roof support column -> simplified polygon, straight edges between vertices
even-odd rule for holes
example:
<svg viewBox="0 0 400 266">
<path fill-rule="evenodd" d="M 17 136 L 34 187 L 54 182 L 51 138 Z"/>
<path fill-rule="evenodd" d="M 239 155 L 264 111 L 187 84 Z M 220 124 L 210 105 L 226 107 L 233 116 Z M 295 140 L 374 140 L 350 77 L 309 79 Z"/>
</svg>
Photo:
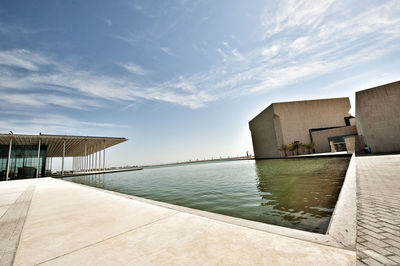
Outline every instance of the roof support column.
<svg viewBox="0 0 400 266">
<path fill-rule="evenodd" d="M 103 171 L 105 171 L 105 148 L 106 150 L 105 145 L 105 139 L 103 142 Z"/>
<path fill-rule="evenodd" d="M 90 152 L 89 159 L 89 170 L 92 171 L 92 150 L 93 150 L 91 146 L 90 149 L 89 154 Z"/>
<path fill-rule="evenodd" d="M 65 152 L 65 139 L 63 142 L 63 149 L 62 164 L 62 169 L 61 176 L 64 176 L 64 166 Z"/>
<path fill-rule="evenodd" d="M 39 170 L 40 164 L 40 155 L 41 141 L 39 137 L 38 149 L 37 160 L 37 167 L 36 178 L 40 177 L 39 176 L 39 174 L 40 168 Z"/>
<path fill-rule="evenodd" d="M 52 158 L 54 157 L 50 157 L 50 173 L 52 176 Z"/>
<path fill-rule="evenodd" d="M 91 150 L 91 171 L 95 170 L 94 169 L 94 165 L 93 163 L 94 157 L 94 152 L 93 154 L 94 150 L 94 148 L 92 145 Z"/>
<path fill-rule="evenodd" d="M 97 165 L 98 157 L 97 146 L 98 146 L 96 143 L 95 150 L 96 150 L 95 153 L 95 163 L 94 161 L 95 168 L 94 166 L 96 172 L 97 170 Z"/>
<path fill-rule="evenodd" d="M 6 181 L 8 181 L 9 177 L 9 171 L 10 161 L 12 146 L 12 137 L 10 137 L 9 147 L 8 158 L 7 162 L 6 175 Z"/>
<path fill-rule="evenodd" d="M 84 145 L 85 149 L 84 162 L 84 170 L 86 173 L 87 167 L 87 144 L 85 141 L 85 147 Z"/>
<path fill-rule="evenodd" d="M 98 155 L 99 159 L 98 157 L 98 168 L 100 172 L 101 170 L 101 146 L 99 143 L 99 148 Z"/>
</svg>

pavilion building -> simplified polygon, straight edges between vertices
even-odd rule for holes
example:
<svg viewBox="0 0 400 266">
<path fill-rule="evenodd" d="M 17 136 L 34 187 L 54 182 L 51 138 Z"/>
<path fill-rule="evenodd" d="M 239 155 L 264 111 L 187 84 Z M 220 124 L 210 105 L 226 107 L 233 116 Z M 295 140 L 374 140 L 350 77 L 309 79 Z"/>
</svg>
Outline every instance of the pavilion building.
<svg viewBox="0 0 400 266">
<path fill-rule="evenodd" d="M 126 138 L 112 137 L 79 136 L 57 135 L 47 135 L 43 134 L 35 135 L 30 135 L 14 134 L 11 132 L 8 134 L 0 134 L 0 181 L 8 180 L 49 176 L 52 172 L 52 162 L 53 158 L 62 158 L 62 164 L 61 175 L 64 176 L 64 161 L 65 157 L 73 157 L 72 170 L 78 172 L 104 171 L 106 159 L 105 154 L 105 150 L 110 147 L 128 140 Z"/>
</svg>

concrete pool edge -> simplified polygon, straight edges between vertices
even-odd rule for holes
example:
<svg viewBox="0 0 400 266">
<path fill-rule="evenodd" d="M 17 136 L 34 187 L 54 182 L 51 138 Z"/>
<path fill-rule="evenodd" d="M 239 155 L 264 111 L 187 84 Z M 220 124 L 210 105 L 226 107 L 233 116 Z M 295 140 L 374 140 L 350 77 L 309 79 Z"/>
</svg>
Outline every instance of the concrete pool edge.
<svg viewBox="0 0 400 266">
<path fill-rule="evenodd" d="M 50 178 L 34 180 L 35 190 L 18 247 L 14 265 L 131 265 L 223 265 L 307 265 L 314 264 L 323 265 L 356 265 L 356 255 L 353 251 L 291 238 L 219 221 L 146 203 L 83 186 Z M 14 190 L 22 185 L 19 181 L 16 185 L 6 182 L 0 189 Z"/>
<path fill-rule="evenodd" d="M 355 250 L 355 210 L 354 213 L 354 223 L 350 218 L 350 224 L 348 217 L 349 210 L 347 210 L 349 206 L 352 214 L 351 201 L 354 195 L 354 206 L 355 204 L 355 161 L 354 154 L 351 158 L 337 202 L 326 234 L 315 233 L 274 225 L 244 219 L 195 209 L 153 200 L 117 192 L 77 183 L 60 179 L 63 181 L 77 185 L 87 187 L 108 193 L 150 204 L 211 219 L 222 222 L 245 227 L 270 233 L 330 246 L 340 248 Z M 351 225 L 354 224 L 354 231 Z M 347 225 L 351 227 L 349 231 Z M 352 238 L 354 232 L 354 240 Z"/>
<path fill-rule="evenodd" d="M 340 243 L 345 247 L 352 250 L 355 250 L 356 240 L 356 214 L 357 210 L 356 201 L 356 167 L 355 154 L 353 154 L 350 160 L 339 196 L 334 209 L 326 234 L 330 236 Z"/>
</svg>

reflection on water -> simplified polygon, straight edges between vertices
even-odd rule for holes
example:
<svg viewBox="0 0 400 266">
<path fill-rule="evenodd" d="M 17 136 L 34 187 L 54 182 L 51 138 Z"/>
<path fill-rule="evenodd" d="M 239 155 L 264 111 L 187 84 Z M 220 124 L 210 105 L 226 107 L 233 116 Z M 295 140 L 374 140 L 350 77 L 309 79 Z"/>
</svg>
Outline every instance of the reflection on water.
<svg viewBox="0 0 400 266">
<path fill-rule="evenodd" d="M 70 177 L 70 181 L 82 184 L 96 187 L 105 189 L 105 174 L 94 174 L 92 175 L 88 175 L 80 176 Z"/>
<path fill-rule="evenodd" d="M 148 168 L 138 171 L 74 177 L 64 178 L 70 181 L 137 196 L 217 213 L 314 232 L 325 233 L 338 196 L 349 161 L 349 157 L 338 157 L 334 158 L 313 158 L 246 161 L 236 161 L 192 164 L 188 165 Z"/>
<path fill-rule="evenodd" d="M 257 187 L 264 202 L 262 203 L 266 208 L 266 215 L 268 218 L 268 223 L 293 227 L 306 228 L 306 230 L 318 232 L 325 232 L 327 228 L 341 188 L 348 164 L 348 158 L 320 159 L 303 158 L 301 159 L 277 160 L 268 160 L 256 161 L 256 168 L 258 179 Z"/>
</svg>

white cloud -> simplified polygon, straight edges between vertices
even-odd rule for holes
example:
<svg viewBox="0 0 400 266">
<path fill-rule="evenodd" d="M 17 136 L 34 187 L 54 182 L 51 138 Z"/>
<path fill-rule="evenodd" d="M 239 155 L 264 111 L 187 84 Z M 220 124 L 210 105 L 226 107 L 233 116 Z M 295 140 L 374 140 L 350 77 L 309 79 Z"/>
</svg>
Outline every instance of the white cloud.
<svg viewBox="0 0 400 266">
<path fill-rule="evenodd" d="M 134 7 L 136 10 L 141 11 L 143 10 L 143 7 L 141 5 L 137 4 L 135 4 Z"/>
<path fill-rule="evenodd" d="M 127 63 L 129 64 L 119 64 L 126 70 L 131 73 L 137 75 L 141 75 L 141 76 L 145 75 L 147 71 L 146 71 L 140 66 L 136 64 L 132 63 Z"/>
<path fill-rule="evenodd" d="M 10 104 L 12 103 L 18 106 L 27 106 L 37 108 L 43 108 L 51 106 L 61 106 L 66 108 L 81 109 L 95 108 L 100 106 L 99 100 L 106 101 L 117 101 L 127 105 L 140 100 L 158 101 L 171 103 L 192 108 L 198 108 L 203 106 L 206 102 L 211 101 L 211 97 L 206 93 L 194 89 L 190 90 L 190 86 L 182 79 L 175 80 L 150 86 L 148 85 L 136 82 L 129 77 L 125 78 L 120 78 L 104 75 L 95 74 L 90 72 L 76 69 L 71 66 L 48 60 L 44 61 L 42 54 L 29 51 L 24 51 L 24 53 L 15 53 L 12 51 L 2 51 L 1 53 L 14 55 L 12 62 L 7 64 L 8 68 L 17 64 L 37 70 L 45 63 L 52 66 L 52 73 L 42 72 L 38 71 L 33 74 L 27 73 L 22 75 L 14 72 L 12 70 L 0 72 L 0 90 L 4 99 L 8 99 Z M 134 64 L 127 64 L 123 66 L 129 71 L 138 75 L 145 74 L 145 70 Z M 23 61 L 27 54 L 31 55 L 31 61 Z M 53 91 L 54 87 L 60 94 L 48 93 L 49 90 Z M 32 93 L 33 88 L 37 93 Z"/>
<path fill-rule="evenodd" d="M 162 47 L 161 50 L 165 53 L 171 56 L 176 56 L 176 54 L 175 54 L 167 47 Z"/>
<path fill-rule="evenodd" d="M 138 101 L 143 100 L 167 102 L 191 108 L 199 108 L 212 101 L 227 97 L 238 97 L 242 95 L 263 92 L 317 77 L 379 58 L 394 51 L 399 51 L 400 33 L 400 5 L 398 1 L 387 1 L 379 6 L 363 10 L 355 14 L 349 14 L 344 3 L 340 3 L 340 9 L 334 1 L 311 2 L 307 1 L 279 1 L 278 12 L 262 17 L 260 23 L 260 29 L 267 37 L 250 50 L 234 47 L 227 42 L 218 44 L 217 51 L 222 57 L 222 62 L 206 71 L 174 78 L 156 84 L 143 83 L 132 76 L 122 78 L 106 75 L 101 75 L 52 61 L 42 54 L 24 50 L 0 51 L 0 57 L 4 66 L 22 68 L 36 72 L 45 64 L 52 64 L 54 71 L 50 74 L 38 73 L 23 76 L 13 75 L 10 69 L 0 72 L 0 87 L 22 90 L 32 88 L 59 88 L 66 96 L 56 96 L 71 99 L 65 106 L 76 106 L 72 104 L 78 96 L 94 102 L 88 108 L 96 108 L 98 101 L 117 101 L 131 105 Z M 62 107 L 62 101 L 57 98 L 38 103 L 35 96 L 29 98 L 19 97 L 19 104 L 48 105 L 51 101 Z M 128 72 L 142 76 L 148 72 L 135 63 L 121 64 Z M 167 46 L 160 49 L 168 55 L 176 56 Z M 133 37 L 123 41 L 134 43 L 138 42 Z M 192 46 L 200 51 L 199 46 Z"/>
<path fill-rule="evenodd" d="M 39 65 L 46 64 L 49 62 L 47 58 L 43 56 L 36 53 L 33 53 L 27 50 L 21 49 L 13 49 L 15 50 L 0 51 L 0 65 L 5 65 L 5 66 L 22 68 L 27 70 L 36 71 L 39 69 Z"/>
<path fill-rule="evenodd" d="M 358 13 L 349 15 L 346 8 L 341 9 L 336 6 L 334 1 L 323 1 L 319 3 L 308 1 L 300 1 L 296 3 L 292 1 L 279 1 L 282 6 L 276 14 L 269 16 L 267 25 L 263 16 L 262 20 L 262 30 L 267 33 L 268 40 L 263 40 L 261 45 L 251 50 L 239 53 L 226 42 L 216 49 L 223 59 L 223 65 L 215 66 L 207 72 L 199 73 L 189 77 L 184 77 L 186 81 L 195 85 L 198 90 L 204 90 L 218 99 L 230 95 L 238 96 L 272 90 L 330 73 L 362 64 L 382 57 L 387 54 L 400 51 L 400 15 L 400 1 L 388 1 L 379 6 L 368 9 Z"/>
<path fill-rule="evenodd" d="M 23 133 L 27 134 L 38 133 L 39 129 L 42 133 L 51 134 L 86 134 L 89 132 L 96 132 L 100 128 L 120 128 L 125 126 L 109 123 L 100 123 L 88 121 L 82 121 L 63 115 L 40 113 L 35 114 L 31 112 L 13 112 L 11 115 L 17 114 L 17 117 L 4 120 L 0 120 L 0 131 L 5 132 L 12 131 L 19 134 Z"/>
<path fill-rule="evenodd" d="M 230 61 L 240 61 L 244 59 L 237 49 L 230 46 L 229 43 L 225 42 L 222 42 L 222 47 L 217 48 L 218 53 L 223 57 L 223 61 L 225 62 Z"/>
<path fill-rule="evenodd" d="M 273 57 L 277 55 L 279 53 L 280 47 L 279 45 L 273 45 L 273 46 L 266 48 L 262 50 L 261 54 L 266 57 Z"/>
<path fill-rule="evenodd" d="M 288 0 L 284 1 L 279 1 L 277 9 L 272 11 L 268 7 L 261 17 L 261 23 L 267 29 L 266 34 L 271 35 L 293 28 L 301 29 L 302 28 L 312 28 L 318 25 L 323 19 L 328 10 L 335 1 L 336 0 L 322 0 L 318 1 L 304 0 Z"/>
<path fill-rule="evenodd" d="M 111 20 L 109 19 L 104 19 L 104 20 L 108 26 L 111 26 L 113 24 Z"/>
</svg>

